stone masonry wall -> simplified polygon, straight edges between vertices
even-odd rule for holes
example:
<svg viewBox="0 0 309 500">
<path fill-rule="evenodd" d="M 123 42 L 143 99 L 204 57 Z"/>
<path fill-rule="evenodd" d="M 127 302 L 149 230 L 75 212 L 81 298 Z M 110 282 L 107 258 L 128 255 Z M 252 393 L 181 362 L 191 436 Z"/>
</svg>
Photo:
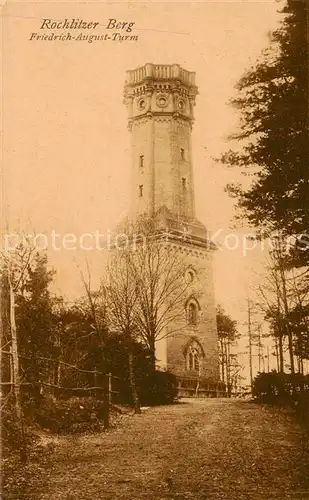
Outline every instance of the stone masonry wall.
<svg viewBox="0 0 309 500">
<path fill-rule="evenodd" d="M 183 309 L 183 316 L 173 326 L 173 330 L 177 329 L 177 332 L 167 336 L 166 341 L 166 368 L 177 375 L 197 377 L 196 372 L 189 372 L 187 368 L 186 359 L 184 353 L 184 348 L 193 338 L 198 340 L 205 354 L 202 364 L 201 376 L 215 380 L 219 380 L 218 347 L 215 300 L 214 294 L 212 264 L 212 251 L 196 249 L 190 245 L 184 245 L 179 249 L 183 254 L 189 270 L 195 271 L 196 275 L 192 284 L 192 289 L 188 290 L 187 299 L 190 295 L 196 298 L 200 306 L 197 325 L 188 325 L 186 314 L 186 300 L 184 300 Z"/>
<path fill-rule="evenodd" d="M 192 167 L 191 136 L 190 124 L 182 120 L 175 119 L 171 117 L 153 117 L 148 119 L 144 118 L 134 122 L 132 128 L 132 161 L 133 165 L 132 172 L 132 214 L 137 215 L 145 212 L 150 213 L 157 210 L 164 205 L 175 214 L 184 215 L 193 218 L 194 212 L 193 179 Z M 143 192 L 141 197 L 138 186 L 142 186 Z M 143 168 L 140 164 L 140 156 L 143 156 Z"/>
</svg>

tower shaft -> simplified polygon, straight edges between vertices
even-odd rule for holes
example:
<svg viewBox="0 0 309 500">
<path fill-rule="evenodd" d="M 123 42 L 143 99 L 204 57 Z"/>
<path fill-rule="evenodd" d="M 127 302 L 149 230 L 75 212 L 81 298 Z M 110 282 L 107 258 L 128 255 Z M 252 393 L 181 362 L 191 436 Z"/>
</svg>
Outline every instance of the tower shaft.
<svg viewBox="0 0 309 500">
<path fill-rule="evenodd" d="M 194 218 L 194 199 L 191 132 L 194 119 L 193 114 L 193 109 L 198 91 L 195 85 L 195 74 L 183 69 L 178 65 L 171 65 L 167 66 L 147 64 L 141 68 L 127 72 L 127 76 L 124 94 L 129 113 L 129 129 L 131 131 L 132 165 L 131 215 L 134 219 L 143 214 L 153 215 L 162 207 L 166 207 L 172 214 L 190 219 Z"/>
</svg>

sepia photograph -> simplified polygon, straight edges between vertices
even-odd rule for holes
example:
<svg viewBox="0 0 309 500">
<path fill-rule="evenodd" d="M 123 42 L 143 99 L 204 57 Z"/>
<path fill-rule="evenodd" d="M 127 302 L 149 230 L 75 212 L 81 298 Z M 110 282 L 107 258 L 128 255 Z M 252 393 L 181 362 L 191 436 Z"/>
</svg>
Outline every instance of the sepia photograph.
<svg viewBox="0 0 309 500">
<path fill-rule="evenodd" d="M 308 98 L 309 0 L 105 1 L 5 1 L 1 2 L 1 213 L 0 278 L 1 499 L 6 500 L 212 500 L 309 500 L 309 105 Z"/>
</svg>

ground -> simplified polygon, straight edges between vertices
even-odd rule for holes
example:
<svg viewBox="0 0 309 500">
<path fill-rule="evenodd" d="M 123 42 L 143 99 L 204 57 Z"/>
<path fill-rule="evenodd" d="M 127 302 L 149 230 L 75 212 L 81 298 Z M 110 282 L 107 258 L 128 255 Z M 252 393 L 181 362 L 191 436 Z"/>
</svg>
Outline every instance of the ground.
<svg viewBox="0 0 309 500">
<path fill-rule="evenodd" d="M 261 406 L 248 401 L 216 399 L 201 400 L 187 400 L 177 405 L 145 409 L 141 415 L 123 417 L 119 426 L 109 432 L 95 435 L 62 437 L 57 438 L 52 460 L 43 466 L 44 488 L 31 497 L 40 500 L 133 500 L 146 499 L 151 500 L 178 499 L 251 500 L 290 499 L 309 500 L 307 458 L 308 444 L 299 425 L 289 413 Z"/>
</svg>

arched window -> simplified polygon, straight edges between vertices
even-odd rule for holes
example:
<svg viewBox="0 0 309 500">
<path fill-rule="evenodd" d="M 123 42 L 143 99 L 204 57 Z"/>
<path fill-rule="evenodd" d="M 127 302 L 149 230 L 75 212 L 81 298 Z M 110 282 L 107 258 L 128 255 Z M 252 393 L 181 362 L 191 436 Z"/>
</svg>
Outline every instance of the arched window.
<svg viewBox="0 0 309 500">
<path fill-rule="evenodd" d="M 199 341 L 196 337 L 191 337 L 188 341 L 184 347 L 183 354 L 184 354 L 186 370 L 190 372 L 197 372 L 200 374 L 201 372 L 205 355 L 203 348 Z"/>
<path fill-rule="evenodd" d="M 188 323 L 191 325 L 196 325 L 197 321 L 198 314 L 197 311 L 197 306 L 194 302 L 190 302 L 188 305 Z"/>
<path fill-rule="evenodd" d="M 188 269 L 186 273 L 186 278 L 188 283 L 192 283 L 194 281 L 195 275 L 195 271 L 194 273 L 193 269 Z"/>
<path fill-rule="evenodd" d="M 198 371 L 200 370 L 201 362 L 201 351 L 199 347 L 194 344 L 193 344 L 188 348 L 187 355 L 187 369 L 190 371 Z"/>
</svg>

